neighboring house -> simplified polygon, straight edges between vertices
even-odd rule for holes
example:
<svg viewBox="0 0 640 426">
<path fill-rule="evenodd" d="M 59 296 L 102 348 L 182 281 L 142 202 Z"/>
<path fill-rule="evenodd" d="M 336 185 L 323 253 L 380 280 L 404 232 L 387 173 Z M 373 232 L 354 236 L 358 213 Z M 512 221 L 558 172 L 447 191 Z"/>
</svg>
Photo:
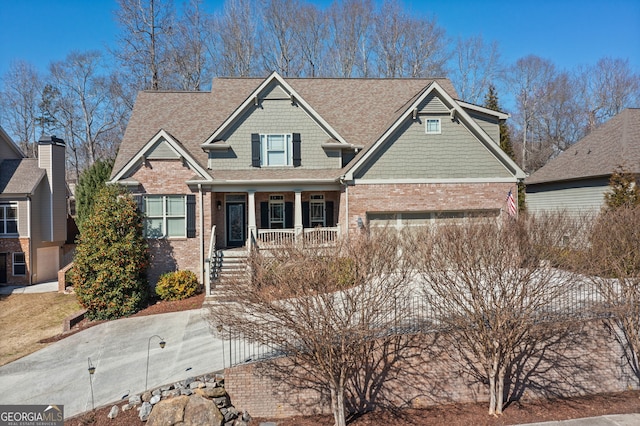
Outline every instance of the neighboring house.
<svg viewBox="0 0 640 426">
<path fill-rule="evenodd" d="M 266 78 L 214 78 L 211 92 L 140 92 L 115 162 L 111 182 L 126 185 L 138 198 L 140 207 L 146 215 L 146 232 L 152 251 L 151 282 L 163 271 L 188 268 L 204 279 L 205 262 L 210 247 L 227 248 L 253 245 L 264 247 L 283 241 L 323 242 L 378 226 L 419 226 L 440 221 L 463 220 L 467 217 L 504 215 L 507 195 L 525 175 L 499 147 L 499 122 L 508 115 L 456 100 L 452 84 L 446 79 L 316 79 L 283 78 L 275 72 Z"/>
<path fill-rule="evenodd" d="M 626 171 L 640 176 L 640 109 L 625 109 L 532 174 L 525 180 L 527 211 L 534 213 L 545 211 L 566 211 L 570 213 L 597 213 L 605 204 L 604 194 L 609 190 L 609 180 L 616 168 L 623 167 Z"/>
<path fill-rule="evenodd" d="M 0 284 L 27 285 L 56 279 L 61 260 L 62 250 L 67 236 L 66 231 L 67 212 L 65 174 L 65 148 L 64 141 L 55 137 L 43 137 L 38 143 L 38 158 L 27 158 L 0 126 Z"/>
</svg>

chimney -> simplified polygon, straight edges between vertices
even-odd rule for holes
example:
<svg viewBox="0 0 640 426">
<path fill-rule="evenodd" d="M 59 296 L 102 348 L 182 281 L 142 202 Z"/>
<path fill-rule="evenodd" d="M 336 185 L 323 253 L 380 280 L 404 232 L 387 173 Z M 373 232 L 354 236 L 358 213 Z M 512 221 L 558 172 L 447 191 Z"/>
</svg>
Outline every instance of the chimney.
<svg viewBox="0 0 640 426">
<path fill-rule="evenodd" d="M 39 168 L 44 169 L 46 173 L 47 184 L 47 193 L 44 197 L 43 201 L 43 205 L 46 211 L 42 211 L 42 216 L 43 238 L 49 237 L 48 241 L 64 242 L 66 239 L 66 220 L 67 216 L 66 199 L 66 194 L 65 145 L 64 140 L 53 136 L 43 136 L 38 142 L 38 162 Z"/>
</svg>

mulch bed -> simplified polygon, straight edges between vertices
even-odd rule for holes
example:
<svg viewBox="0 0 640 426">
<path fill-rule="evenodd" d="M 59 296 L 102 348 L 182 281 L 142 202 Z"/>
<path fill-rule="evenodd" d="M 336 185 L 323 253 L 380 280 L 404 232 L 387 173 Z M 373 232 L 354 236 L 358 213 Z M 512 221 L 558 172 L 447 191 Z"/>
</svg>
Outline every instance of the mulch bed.
<svg viewBox="0 0 640 426">
<path fill-rule="evenodd" d="M 151 315 L 188 310 L 201 308 L 205 297 L 204 293 L 202 293 L 187 299 L 176 301 L 167 301 L 155 300 L 150 303 L 148 307 L 131 316 L 135 317 Z M 106 320 L 91 321 L 85 318 L 72 327 L 70 331 L 48 338 L 40 340 L 39 343 L 50 343 L 58 341 L 78 332 L 105 322 Z"/>
<path fill-rule="evenodd" d="M 487 404 L 466 404 L 446 405 L 425 409 L 404 409 L 393 411 L 381 410 L 366 414 L 348 423 L 357 426 L 395 425 L 400 426 L 433 426 L 437 425 L 458 426 L 491 426 L 508 425 L 598 416 L 610 414 L 640 413 L 640 391 L 628 391 L 623 393 L 597 395 L 558 400 L 544 400 L 512 404 L 506 408 L 502 416 L 496 417 L 487 415 Z M 136 409 L 119 413 L 115 420 L 106 418 L 111 406 L 108 406 L 65 420 L 65 425 L 76 426 L 86 425 L 103 426 L 127 426 L 145 424 L 138 419 Z M 257 425 L 262 421 L 273 421 L 279 426 L 330 426 L 334 424 L 332 416 L 306 416 L 279 420 L 273 419 L 253 419 L 251 424 Z"/>
</svg>

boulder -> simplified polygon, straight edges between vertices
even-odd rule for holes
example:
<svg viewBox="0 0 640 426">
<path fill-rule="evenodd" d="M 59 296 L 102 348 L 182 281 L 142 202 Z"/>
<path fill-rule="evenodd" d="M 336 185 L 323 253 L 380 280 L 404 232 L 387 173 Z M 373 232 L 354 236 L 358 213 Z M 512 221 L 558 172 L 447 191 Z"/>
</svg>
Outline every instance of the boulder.
<svg viewBox="0 0 640 426">
<path fill-rule="evenodd" d="M 148 402 L 143 402 L 139 410 L 139 415 L 138 415 L 141 421 L 147 421 L 148 418 L 152 411 L 153 406 Z"/>
<path fill-rule="evenodd" d="M 129 398 L 129 405 L 134 406 L 138 405 L 142 403 L 142 399 L 141 399 L 140 395 L 134 395 Z"/>
<path fill-rule="evenodd" d="M 151 400 L 152 395 L 150 391 L 146 391 L 142 394 L 141 398 L 143 402 L 147 402 Z"/>
<path fill-rule="evenodd" d="M 207 425 L 222 426 L 224 418 L 213 402 L 198 395 L 192 395 L 189 399 L 184 411 L 184 425 Z"/>
<path fill-rule="evenodd" d="M 183 422 L 185 408 L 190 398 L 187 396 L 179 396 L 174 398 L 163 400 L 154 406 L 152 411 L 147 420 L 147 426 L 171 426 Z"/>
<path fill-rule="evenodd" d="M 226 392 L 224 388 L 220 387 L 209 387 L 205 388 L 197 389 L 194 392 L 199 395 L 204 397 L 211 398 L 215 398 L 222 397 L 226 396 Z"/>
<path fill-rule="evenodd" d="M 156 395 L 152 396 L 149 402 L 153 405 L 157 404 L 161 400 L 161 396 L 159 395 Z"/>
<path fill-rule="evenodd" d="M 114 405 L 109 412 L 107 417 L 110 419 L 112 419 L 116 418 L 119 412 L 119 407 L 115 405 Z"/>
</svg>

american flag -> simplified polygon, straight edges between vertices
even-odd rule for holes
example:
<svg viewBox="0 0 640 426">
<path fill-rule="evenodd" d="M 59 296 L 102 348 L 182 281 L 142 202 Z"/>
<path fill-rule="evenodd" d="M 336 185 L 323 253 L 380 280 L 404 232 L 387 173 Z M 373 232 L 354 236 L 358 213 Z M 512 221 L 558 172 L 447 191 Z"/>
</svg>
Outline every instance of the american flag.
<svg viewBox="0 0 640 426">
<path fill-rule="evenodd" d="M 507 211 L 510 217 L 516 217 L 517 213 L 517 208 L 514 197 L 512 191 L 513 190 L 510 190 L 507 197 Z"/>
</svg>

